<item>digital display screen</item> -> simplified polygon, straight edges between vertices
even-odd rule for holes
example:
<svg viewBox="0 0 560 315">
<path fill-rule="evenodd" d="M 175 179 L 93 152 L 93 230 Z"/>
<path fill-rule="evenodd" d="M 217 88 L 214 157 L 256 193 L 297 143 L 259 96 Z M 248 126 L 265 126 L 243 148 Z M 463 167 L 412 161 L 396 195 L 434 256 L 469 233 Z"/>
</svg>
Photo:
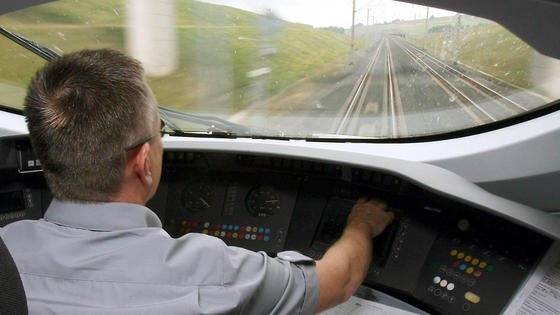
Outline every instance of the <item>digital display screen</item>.
<svg viewBox="0 0 560 315">
<path fill-rule="evenodd" d="M 4 192 L 0 193 L 0 214 L 8 213 L 18 211 L 25 210 L 25 206 L 24 195 L 23 191 L 13 191 L 9 192 Z"/>
</svg>

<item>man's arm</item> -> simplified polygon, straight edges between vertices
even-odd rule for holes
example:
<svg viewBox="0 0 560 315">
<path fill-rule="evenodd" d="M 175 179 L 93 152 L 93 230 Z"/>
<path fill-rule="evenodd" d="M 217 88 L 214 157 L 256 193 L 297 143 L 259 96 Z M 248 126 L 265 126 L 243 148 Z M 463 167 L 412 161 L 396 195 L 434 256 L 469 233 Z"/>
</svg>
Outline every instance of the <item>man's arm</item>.
<svg viewBox="0 0 560 315">
<path fill-rule="evenodd" d="M 346 226 L 341 237 L 334 245 L 329 248 L 321 260 L 317 261 L 316 270 L 320 285 L 319 300 L 316 308 L 316 312 L 322 311 L 348 300 L 359 286 L 367 274 L 372 258 L 372 239 L 381 233 L 394 217 L 392 213 L 386 211 L 386 204 L 378 200 L 369 200 L 361 197 L 354 206 L 348 218 Z"/>
</svg>

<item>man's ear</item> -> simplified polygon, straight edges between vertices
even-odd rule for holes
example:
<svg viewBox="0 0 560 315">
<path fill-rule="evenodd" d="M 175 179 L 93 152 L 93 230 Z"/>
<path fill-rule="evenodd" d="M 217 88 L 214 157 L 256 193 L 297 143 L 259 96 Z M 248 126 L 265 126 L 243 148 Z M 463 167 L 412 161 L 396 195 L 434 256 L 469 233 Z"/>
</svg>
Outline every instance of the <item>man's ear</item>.
<svg viewBox="0 0 560 315">
<path fill-rule="evenodd" d="M 150 143 L 144 143 L 141 147 L 137 149 L 138 151 L 134 159 L 134 171 L 136 175 L 141 181 L 144 185 L 151 185 L 152 181 L 151 163 L 149 157 L 150 147 Z"/>
</svg>

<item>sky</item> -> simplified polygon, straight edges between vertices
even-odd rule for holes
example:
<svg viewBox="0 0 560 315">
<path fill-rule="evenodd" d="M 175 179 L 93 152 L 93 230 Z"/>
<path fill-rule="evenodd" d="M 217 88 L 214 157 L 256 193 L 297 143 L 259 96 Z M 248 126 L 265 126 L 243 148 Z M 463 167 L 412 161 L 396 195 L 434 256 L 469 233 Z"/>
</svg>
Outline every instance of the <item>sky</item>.
<svg viewBox="0 0 560 315">
<path fill-rule="evenodd" d="M 334 26 L 348 28 L 352 25 L 352 0 L 200 0 L 205 2 L 230 6 L 259 13 L 263 13 L 270 9 L 277 16 L 288 21 L 302 23 L 318 27 Z M 387 0 L 356 0 L 355 15 L 355 23 L 367 24 L 388 22 L 398 19 L 403 19 L 410 20 L 415 18 L 420 19 L 426 17 L 426 7 L 407 3 Z M 440 16 L 453 15 L 453 12 L 437 9 L 430 8 L 429 15 Z"/>
</svg>

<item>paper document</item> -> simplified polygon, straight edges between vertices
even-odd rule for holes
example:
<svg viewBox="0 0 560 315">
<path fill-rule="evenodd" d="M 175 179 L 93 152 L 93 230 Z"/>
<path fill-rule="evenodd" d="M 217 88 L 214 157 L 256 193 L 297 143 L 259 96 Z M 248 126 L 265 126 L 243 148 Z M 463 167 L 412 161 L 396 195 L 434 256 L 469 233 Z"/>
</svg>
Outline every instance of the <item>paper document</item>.
<svg viewBox="0 0 560 315">
<path fill-rule="evenodd" d="M 551 247 L 548 252 L 539 265 L 512 301 L 506 310 L 503 314 L 508 315 L 560 315 L 560 241 L 556 241 Z"/>
<path fill-rule="evenodd" d="M 407 311 L 406 311 L 379 303 L 367 300 L 357 297 L 353 296 L 346 302 L 324 312 L 320 313 L 320 315 L 373 315 L 371 314 L 380 315 L 408 315 L 417 314 Z"/>
</svg>

